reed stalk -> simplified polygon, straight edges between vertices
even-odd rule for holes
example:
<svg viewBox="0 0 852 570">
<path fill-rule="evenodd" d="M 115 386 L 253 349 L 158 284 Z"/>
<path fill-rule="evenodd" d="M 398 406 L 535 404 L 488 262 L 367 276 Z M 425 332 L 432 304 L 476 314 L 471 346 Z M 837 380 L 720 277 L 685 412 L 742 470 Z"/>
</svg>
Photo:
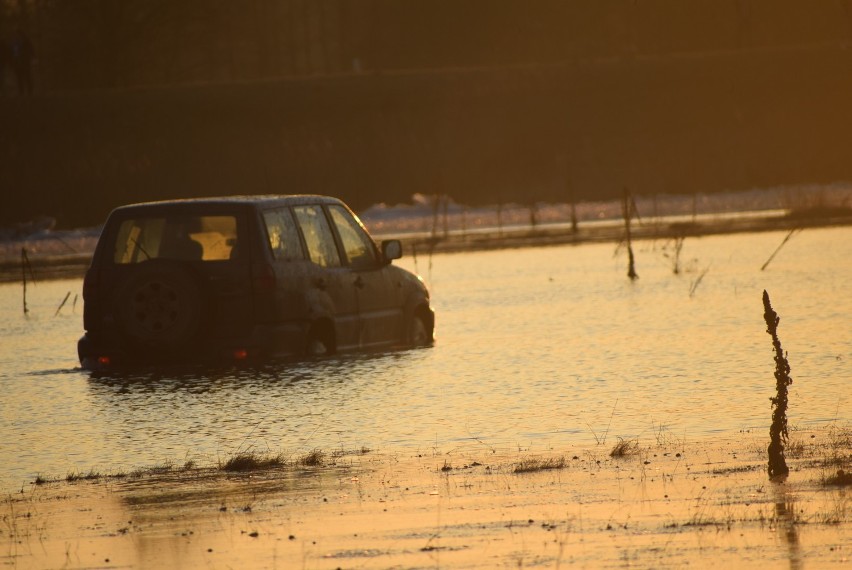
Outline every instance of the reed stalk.
<svg viewBox="0 0 852 570">
<path fill-rule="evenodd" d="M 787 235 L 780 244 L 763 265 L 760 271 L 764 271 L 782 248 L 801 228 L 793 228 Z"/>
</svg>

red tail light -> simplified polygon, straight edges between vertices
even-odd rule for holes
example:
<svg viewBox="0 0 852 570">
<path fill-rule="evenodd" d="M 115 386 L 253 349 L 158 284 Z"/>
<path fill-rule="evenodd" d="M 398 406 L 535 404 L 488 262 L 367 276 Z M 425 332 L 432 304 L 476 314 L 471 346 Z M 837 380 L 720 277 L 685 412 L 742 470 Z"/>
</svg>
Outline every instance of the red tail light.
<svg viewBox="0 0 852 570">
<path fill-rule="evenodd" d="M 108 366 L 111 364 L 111 360 L 109 356 L 99 356 L 97 360 L 99 365 L 104 366 Z"/>
<path fill-rule="evenodd" d="M 235 349 L 233 352 L 233 358 L 236 360 L 246 360 L 248 357 L 248 351 L 245 349 Z"/>
</svg>

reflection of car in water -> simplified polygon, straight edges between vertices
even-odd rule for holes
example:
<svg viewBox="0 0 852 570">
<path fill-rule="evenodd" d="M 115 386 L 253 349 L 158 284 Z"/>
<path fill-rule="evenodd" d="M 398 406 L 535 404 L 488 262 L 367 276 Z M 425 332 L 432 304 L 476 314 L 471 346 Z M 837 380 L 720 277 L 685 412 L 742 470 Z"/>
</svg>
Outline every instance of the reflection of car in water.
<svg viewBox="0 0 852 570">
<path fill-rule="evenodd" d="M 147 203 L 120 207 L 109 215 L 84 282 L 84 335 L 77 344 L 81 365 L 91 369 L 135 363 L 236 359 L 283 355 L 320 355 L 339 351 L 431 344 L 435 322 L 427 290 L 418 277 L 390 263 L 403 254 L 399 240 L 384 241 L 379 249 L 354 214 L 340 200 L 321 196 L 247 196 Z"/>
</svg>

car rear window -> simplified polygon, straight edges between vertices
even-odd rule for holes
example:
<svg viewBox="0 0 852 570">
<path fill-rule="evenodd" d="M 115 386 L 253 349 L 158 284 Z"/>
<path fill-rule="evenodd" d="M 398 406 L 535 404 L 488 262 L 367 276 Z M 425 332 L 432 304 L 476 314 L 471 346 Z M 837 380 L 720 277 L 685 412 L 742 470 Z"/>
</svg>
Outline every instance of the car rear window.
<svg viewBox="0 0 852 570">
<path fill-rule="evenodd" d="M 237 256 L 239 239 L 237 220 L 235 216 L 222 215 L 200 216 L 141 217 L 124 220 L 119 227 L 114 246 L 113 261 L 118 264 L 129 264 L 138 263 L 152 259 L 163 259 L 217 261 L 233 259 Z"/>
</svg>

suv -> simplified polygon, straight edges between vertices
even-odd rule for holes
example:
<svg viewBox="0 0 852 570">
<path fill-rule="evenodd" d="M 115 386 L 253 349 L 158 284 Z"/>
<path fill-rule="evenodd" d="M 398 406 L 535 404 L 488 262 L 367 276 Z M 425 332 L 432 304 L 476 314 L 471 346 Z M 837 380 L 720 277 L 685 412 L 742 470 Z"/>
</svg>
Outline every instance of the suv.
<svg viewBox="0 0 852 570">
<path fill-rule="evenodd" d="M 113 211 L 106 222 L 84 281 L 84 334 L 78 343 L 78 354 L 83 368 L 101 369 L 124 364 L 227 359 L 238 360 L 266 356 L 314 356 L 349 350 L 427 345 L 433 340 L 434 318 L 428 292 L 420 278 L 390 263 L 403 255 L 399 240 L 384 240 L 378 248 L 354 213 L 340 200 L 324 196 L 296 195 L 292 196 L 243 196 L 167 201 L 123 206 Z"/>
</svg>

